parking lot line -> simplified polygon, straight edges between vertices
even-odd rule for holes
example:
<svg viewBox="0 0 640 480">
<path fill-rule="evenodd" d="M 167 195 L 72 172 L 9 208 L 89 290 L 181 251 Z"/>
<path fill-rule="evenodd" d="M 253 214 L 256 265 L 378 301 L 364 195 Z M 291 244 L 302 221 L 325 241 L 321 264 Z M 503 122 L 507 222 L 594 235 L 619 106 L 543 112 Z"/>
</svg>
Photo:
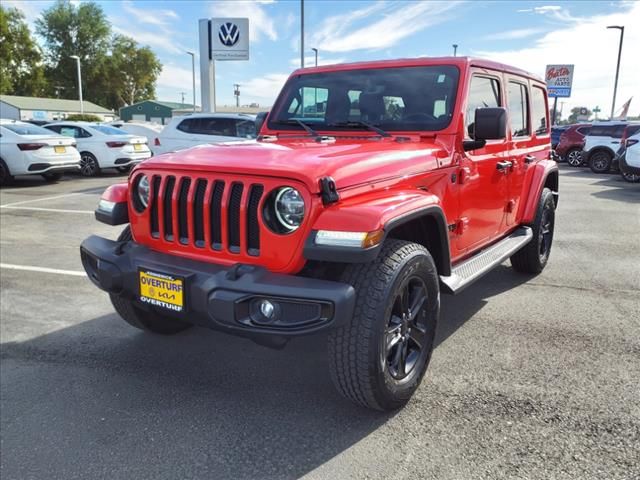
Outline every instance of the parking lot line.
<svg viewBox="0 0 640 480">
<path fill-rule="evenodd" d="M 21 205 L 36 202 L 45 201 L 63 198 L 80 195 L 87 195 L 87 194 L 91 195 L 95 193 L 101 193 L 105 189 L 101 187 L 99 188 L 95 188 L 96 192 L 87 191 L 81 192 L 77 192 L 65 194 L 54 196 L 37 198 L 33 199 L 10 203 L 4 205 L 0 205 L 0 208 Z"/>
<path fill-rule="evenodd" d="M 33 266 L 17 265 L 13 264 L 0 263 L 0 269 L 6 269 L 47 273 L 67 275 L 74 276 L 86 276 L 86 273 L 82 271 L 78 271 L 59 269 L 50 268 Z"/>
<path fill-rule="evenodd" d="M 6 205 L 4 206 L 0 206 L 0 209 L 15 210 L 21 210 L 40 211 L 62 213 L 80 213 L 85 214 L 87 213 L 92 214 L 95 212 L 92 210 L 81 210 L 59 209 L 54 208 L 34 207 L 26 207 L 20 206 Z"/>
</svg>

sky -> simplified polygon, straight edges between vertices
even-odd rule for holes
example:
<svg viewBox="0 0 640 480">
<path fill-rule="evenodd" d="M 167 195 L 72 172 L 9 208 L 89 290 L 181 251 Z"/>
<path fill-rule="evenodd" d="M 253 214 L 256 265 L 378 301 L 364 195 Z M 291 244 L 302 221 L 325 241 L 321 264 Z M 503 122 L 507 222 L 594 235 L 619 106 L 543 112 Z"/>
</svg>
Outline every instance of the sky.
<svg viewBox="0 0 640 480">
<path fill-rule="evenodd" d="M 640 43 L 640 1 L 445 1 L 378 0 L 374 1 L 305 0 L 305 54 L 307 67 L 315 63 L 312 47 L 319 48 L 319 64 L 326 64 L 410 57 L 452 55 L 452 44 L 458 44 L 458 55 L 482 57 L 503 62 L 543 76 L 546 64 L 575 64 L 573 95 L 559 103 L 566 117 L 572 107 L 599 107 L 606 116 L 611 108 L 620 31 L 605 29 L 610 25 L 625 25 L 625 29 L 616 110 L 633 95 L 630 115 L 640 115 L 640 64 L 637 60 Z M 234 105 L 233 84 L 240 84 L 241 104 L 257 103 L 269 107 L 289 74 L 300 65 L 300 0 L 204 1 L 109 0 L 95 2 L 102 6 L 115 32 L 130 36 L 153 50 L 164 66 L 157 84 L 157 99 L 180 102 L 184 91 L 186 103 L 192 99 L 191 57 L 185 51 L 198 51 L 198 19 L 216 17 L 248 17 L 250 24 L 250 61 L 216 61 L 216 85 L 218 105 Z M 14 6 L 23 11 L 32 29 L 35 19 L 52 4 L 52 0 L 1 0 L 4 6 Z M 196 69 L 196 100 L 200 105 L 199 74 Z"/>
</svg>

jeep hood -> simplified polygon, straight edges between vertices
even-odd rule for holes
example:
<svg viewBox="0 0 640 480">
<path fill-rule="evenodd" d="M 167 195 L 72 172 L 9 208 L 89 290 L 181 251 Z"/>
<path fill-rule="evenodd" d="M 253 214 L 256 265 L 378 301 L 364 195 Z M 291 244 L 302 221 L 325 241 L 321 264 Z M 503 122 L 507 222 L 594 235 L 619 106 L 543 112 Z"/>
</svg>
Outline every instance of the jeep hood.
<svg viewBox="0 0 640 480">
<path fill-rule="evenodd" d="M 258 141 L 231 142 L 197 146 L 184 150 L 152 157 L 139 167 L 168 170 L 219 172 L 225 174 L 254 175 L 293 179 L 304 183 L 312 194 L 319 192 L 319 179 L 329 176 L 335 180 L 338 190 L 361 184 L 409 175 L 438 168 L 438 160 L 448 156 L 445 147 L 432 138 L 427 141 L 412 140 L 399 142 L 392 138 L 381 139 L 372 137 L 357 142 L 338 139 L 334 142 L 321 143 L 308 139 L 280 140 L 276 142 Z"/>
</svg>

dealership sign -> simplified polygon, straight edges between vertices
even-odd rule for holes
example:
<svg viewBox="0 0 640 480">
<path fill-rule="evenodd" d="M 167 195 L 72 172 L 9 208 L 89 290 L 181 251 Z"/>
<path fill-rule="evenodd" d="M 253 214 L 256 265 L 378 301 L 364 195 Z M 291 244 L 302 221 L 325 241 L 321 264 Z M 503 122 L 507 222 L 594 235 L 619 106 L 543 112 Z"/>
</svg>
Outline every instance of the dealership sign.
<svg viewBox="0 0 640 480">
<path fill-rule="evenodd" d="M 215 60 L 229 61 L 230 60 L 249 60 L 249 22 L 248 18 L 213 18 L 210 23 L 211 27 L 211 44 L 212 58 Z"/>
<path fill-rule="evenodd" d="M 547 65 L 546 70 L 545 78 L 549 97 L 571 97 L 572 80 L 573 80 L 574 65 Z"/>
</svg>

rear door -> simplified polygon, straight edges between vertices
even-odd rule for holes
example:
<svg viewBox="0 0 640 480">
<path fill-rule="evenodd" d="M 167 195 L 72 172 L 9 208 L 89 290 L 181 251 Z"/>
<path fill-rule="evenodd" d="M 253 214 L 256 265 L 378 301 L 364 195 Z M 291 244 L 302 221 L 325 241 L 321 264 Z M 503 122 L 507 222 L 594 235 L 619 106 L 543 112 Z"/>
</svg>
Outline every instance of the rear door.
<svg viewBox="0 0 640 480">
<path fill-rule="evenodd" d="M 509 158 L 508 139 L 488 141 L 483 148 L 467 152 L 461 152 L 460 191 L 460 218 L 458 227 L 457 246 L 459 250 L 473 250 L 489 243 L 498 236 L 503 227 L 508 190 L 507 172 L 501 167 Z M 502 74 L 482 69 L 472 69 L 472 76 L 469 83 L 465 113 L 465 138 L 474 139 L 474 117 L 476 108 L 504 106 Z"/>
</svg>

